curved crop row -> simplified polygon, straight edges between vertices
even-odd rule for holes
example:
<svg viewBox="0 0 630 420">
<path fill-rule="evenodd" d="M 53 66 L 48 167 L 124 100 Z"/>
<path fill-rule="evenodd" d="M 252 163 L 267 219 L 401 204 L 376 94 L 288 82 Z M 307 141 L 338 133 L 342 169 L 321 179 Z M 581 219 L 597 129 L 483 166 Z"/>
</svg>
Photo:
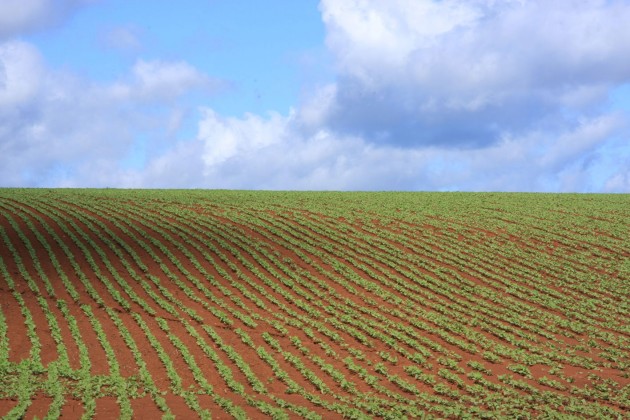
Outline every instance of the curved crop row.
<svg viewBox="0 0 630 420">
<path fill-rule="evenodd" d="M 617 417 L 630 410 L 630 301 L 630 245 L 627 238 L 630 202 L 627 196 L 411 193 L 307 193 L 212 191 L 21 190 L 0 190 L 0 415 L 10 418 L 33 417 L 131 418 L 145 416 L 179 417 L 290 418 L 436 417 L 565 416 Z"/>
</svg>

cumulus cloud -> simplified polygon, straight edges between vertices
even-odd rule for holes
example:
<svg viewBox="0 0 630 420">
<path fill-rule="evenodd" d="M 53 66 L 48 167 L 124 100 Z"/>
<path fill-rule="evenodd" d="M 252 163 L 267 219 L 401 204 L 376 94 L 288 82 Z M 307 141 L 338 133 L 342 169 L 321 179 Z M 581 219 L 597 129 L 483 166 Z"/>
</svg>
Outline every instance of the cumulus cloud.
<svg viewBox="0 0 630 420">
<path fill-rule="evenodd" d="M 15 41 L 0 44 L 0 111 L 5 118 L 15 111 L 18 107 L 27 103 L 36 95 L 40 87 L 43 71 L 42 58 L 37 50 L 32 46 L 24 42 Z"/>
<path fill-rule="evenodd" d="M 208 109 L 202 111 L 197 140 L 184 142 L 155 162 L 142 182 L 160 185 L 187 151 L 195 151 L 178 165 L 191 174 L 190 185 L 229 188 L 504 190 L 527 191 L 627 191 L 628 161 L 609 159 L 611 154 L 629 155 L 623 134 L 629 129 L 627 113 L 606 111 L 605 104 L 612 90 L 630 79 L 630 38 L 624 24 L 630 20 L 630 5 L 622 2 L 584 1 L 561 1 L 551 4 L 535 1 L 430 1 L 322 0 L 320 7 L 327 30 L 327 45 L 334 58 L 338 81 L 321 87 L 286 116 L 272 114 L 267 117 L 246 115 L 242 118 L 225 118 Z"/>
<path fill-rule="evenodd" d="M 148 177 L 164 182 L 164 168 L 173 168 L 187 146 L 194 151 L 197 182 L 202 185 L 233 188 L 365 189 L 434 189 L 544 191 L 580 191 L 621 190 L 627 187 L 627 162 L 609 160 L 610 153 L 629 154 L 622 137 L 629 127 L 627 114 L 606 111 L 604 105 L 612 89 L 630 79 L 630 32 L 625 28 L 630 20 L 630 5 L 625 2 L 592 0 L 584 1 L 562 0 L 552 3 L 540 1 L 431 0 L 321 0 L 320 8 L 327 31 L 326 43 L 336 65 L 337 81 L 322 87 L 286 116 L 224 118 L 209 110 L 202 111 L 197 140 L 181 144 L 175 153 L 164 155 Z"/>
<path fill-rule="evenodd" d="M 137 171 L 134 185 L 219 188 L 275 189 L 389 189 L 393 188 L 392 177 L 398 177 L 400 168 L 391 163 L 385 164 L 387 160 L 408 165 L 415 161 L 406 151 L 376 149 L 357 138 L 339 138 L 330 132 L 323 130 L 308 136 L 302 131 L 294 113 L 285 117 L 274 113 L 265 118 L 248 114 L 242 118 L 224 117 L 209 109 L 203 109 L 196 139 L 179 143 L 176 147 L 151 162 L 146 171 Z"/>
<path fill-rule="evenodd" d="M 609 178 L 606 182 L 604 186 L 604 192 L 621 193 L 630 191 L 630 164 L 627 164 L 623 170 Z"/>
<path fill-rule="evenodd" d="M 272 113 L 267 120 L 259 116 L 248 114 L 241 120 L 233 117 L 223 118 L 218 115 L 211 109 L 202 109 L 202 116 L 199 125 L 199 138 L 203 140 L 205 144 L 203 156 L 204 163 L 209 167 L 223 163 L 236 156 L 258 151 L 268 146 L 286 141 L 288 126 L 288 122 L 292 117 L 283 117 L 276 113 Z"/>
<path fill-rule="evenodd" d="M 95 2 L 97 0 L 3 0 L 0 4 L 0 39 L 7 38 L 44 28 L 57 23 L 70 14 L 76 9 L 82 5 Z"/>
<path fill-rule="evenodd" d="M 218 79 L 214 79 L 204 74 L 191 65 L 184 61 L 170 62 L 156 60 L 152 61 L 138 60 L 134 65 L 128 77 L 108 87 L 110 95 L 120 100 L 130 100 L 139 99 L 151 101 L 158 100 L 167 101 L 179 96 L 192 89 L 200 89 L 211 93 L 221 88 L 225 83 Z"/>
<path fill-rule="evenodd" d="M 35 47 L 23 41 L 8 41 L 0 45 L 0 178 L 3 186 L 68 186 L 72 185 L 93 186 L 122 185 L 128 181 L 124 164 L 137 137 L 143 135 L 151 139 L 149 149 L 158 149 L 155 145 L 175 140 L 182 118 L 182 107 L 177 103 L 180 97 L 197 88 L 209 89 L 212 81 L 186 62 L 138 61 L 126 76 L 117 82 L 97 84 L 70 73 L 50 69 Z"/>
<path fill-rule="evenodd" d="M 506 136 L 491 146 L 474 149 L 462 149 L 431 147 L 413 148 L 373 143 L 357 136 L 346 136 L 324 129 L 312 132 L 305 129 L 299 113 L 291 112 L 286 116 L 274 114 L 264 117 L 248 114 L 241 118 L 223 117 L 209 109 L 203 109 L 198 128 L 198 135 L 194 140 L 184 141 L 151 162 L 146 170 L 128 174 L 131 185 L 218 188 L 336 190 L 408 190 L 599 191 L 605 187 L 591 180 L 597 178 L 598 166 L 609 164 L 598 158 L 599 151 L 608 144 L 608 136 L 625 123 L 618 115 L 584 119 L 574 130 L 565 134 L 558 143 L 544 131 L 532 132 L 522 137 Z M 622 191 L 626 177 L 611 176 L 606 185 L 607 190 Z"/>
<path fill-rule="evenodd" d="M 435 145 L 443 147 L 482 147 L 496 142 L 505 134 L 523 133 L 546 125 L 556 129 L 557 120 L 567 116 L 566 107 L 572 113 L 582 113 L 601 101 L 611 88 L 630 79 L 630 32 L 626 29 L 630 16 L 630 6 L 627 2 L 591 0 L 587 1 L 562 0 L 553 2 L 464 0 L 429 1 L 395 0 L 384 2 L 373 0 L 323 0 L 319 6 L 328 31 L 327 44 L 336 61 L 339 77 L 333 112 L 328 116 L 328 125 L 342 132 L 360 135 L 372 141 L 409 146 Z"/>
<path fill-rule="evenodd" d="M 607 102 L 617 87 L 630 82 L 630 3 L 618 0 L 498 1 L 488 0 L 321 0 L 320 8 L 327 35 L 326 44 L 335 67 L 336 80 L 316 89 L 290 112 L 261 115 L 225 116 L 208 107 L 199 107 L 196 136 L 176 138 L 186 112 L 175 103 L 190 91 L 216 92 L 225 85 L 185 62 L 137 60 L 126 75 L 111 83 L 97 84 L 49 69 L 35 48 L 24 42 L 10 42 L 0 45 L 0 177 L 4 185 L 235 188 L 267 189 L 581 191 L 630 192 L 630 116 L 627 109 L 611 110 Z M 151 137 L 167 137 L 139 166 L 124 165 L 137 132 L 149 132 Z"/>
</svg>

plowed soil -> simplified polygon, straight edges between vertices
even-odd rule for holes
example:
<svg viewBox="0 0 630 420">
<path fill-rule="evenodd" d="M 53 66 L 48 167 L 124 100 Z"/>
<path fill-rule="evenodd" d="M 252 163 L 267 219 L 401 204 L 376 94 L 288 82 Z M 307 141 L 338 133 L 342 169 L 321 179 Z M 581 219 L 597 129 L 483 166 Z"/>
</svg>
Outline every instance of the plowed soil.
<svg viewBox="0 0 630 420">
<path fill-rule="evenodd" d="M 81 418 L 152 418 L 170 413 L 178 418 L 287 417 L 453 417 L 563 415 L 617 417 L 630 411 L 630 275 L 630 199 L 626 196 L 580 196 L 495 194 L 269 193 L 204 191 L 0 190 L 0 416 Z"/>
</svg>

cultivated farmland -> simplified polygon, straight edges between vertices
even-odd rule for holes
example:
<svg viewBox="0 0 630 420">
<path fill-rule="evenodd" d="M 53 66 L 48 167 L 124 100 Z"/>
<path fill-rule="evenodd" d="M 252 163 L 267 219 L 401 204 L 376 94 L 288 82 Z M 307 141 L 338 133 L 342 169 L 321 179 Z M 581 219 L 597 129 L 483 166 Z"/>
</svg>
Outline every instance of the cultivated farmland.
<svg viewBox="0 0 630 420">
<path fill-rule="evenodd" d="M 601 195 L 418 193 L 326 193 L 211 191 L 32 190 L 0 189 L 0 415 L 5 417 L 94 418 L 170 417 L 185 418 L 295 418 L 532 417 L 614 418 L 627 416 L 630 402 L 630 195 Z"/>
</svg>

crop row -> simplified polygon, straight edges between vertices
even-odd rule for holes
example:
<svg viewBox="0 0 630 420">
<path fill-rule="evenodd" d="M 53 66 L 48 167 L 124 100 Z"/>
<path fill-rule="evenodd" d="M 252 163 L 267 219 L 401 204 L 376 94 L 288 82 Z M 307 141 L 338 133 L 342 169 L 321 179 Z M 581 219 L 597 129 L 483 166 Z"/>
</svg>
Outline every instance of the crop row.
<svg viewBox="0 0 630 420">
<path fill-rule="evenodd" d="M 343 417 L 526 416 L 532 413 L 616 416 L 630 408 L 630 334 L 624 321 L 630 313 L 627 297 L 612 292 L 629 281 L 625 260 L 630 253 L 621 235 L 627 220 L 621 203 L 610 197 L 607 209 L 568 196 L 559 208 L 552 197 L 473 197 L 445 195 L 444 204 L 430 195 L 357 195 L 226 192 L 42 191 L 7 190 L 0 192 L 0 279 L 0 407 L 8 417 L 29 416 L 34 403 L 46 395 L 48 417 L 58 418 L 74 399 L 80 401 L 85 418 L 106 416 L 105 407 L 113 400 L 117 417 L 129 418 L 151 410 L 167 417 L 228 415 L 236 418 Z M 517 200 L 530 201 L 537 215 L 524 214 Z M 579 216 L 570 218 L 561 209 Z"/>
</svg>

